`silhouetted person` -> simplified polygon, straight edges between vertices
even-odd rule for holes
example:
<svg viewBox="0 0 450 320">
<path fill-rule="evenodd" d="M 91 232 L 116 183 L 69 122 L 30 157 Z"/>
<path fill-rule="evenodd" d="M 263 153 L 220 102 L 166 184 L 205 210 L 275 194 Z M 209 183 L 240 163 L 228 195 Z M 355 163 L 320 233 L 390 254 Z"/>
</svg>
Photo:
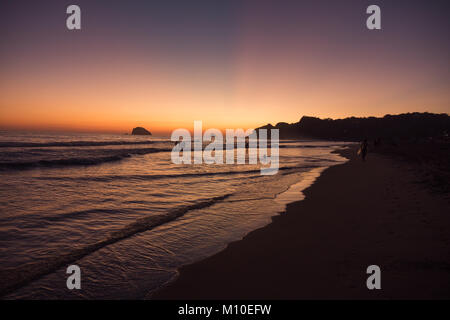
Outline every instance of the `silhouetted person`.
<svg viewBox="0 0 450 320">
<path fill-rule="evenodd" d="M 366 156 L 367 154 L 368 148 L 368 144 L 367 139 L 363 139 L 365 140 L 361 143 L 360 150 L 360 154 L 363 161 L 365 161 Z"/>
<path fill-rule="evenodd" d="M 373 143 L 375 148 L 376 148 L 381 145 L 381 138 L 377 138 L 373 141 L 375 142 Z"/>
</svg>

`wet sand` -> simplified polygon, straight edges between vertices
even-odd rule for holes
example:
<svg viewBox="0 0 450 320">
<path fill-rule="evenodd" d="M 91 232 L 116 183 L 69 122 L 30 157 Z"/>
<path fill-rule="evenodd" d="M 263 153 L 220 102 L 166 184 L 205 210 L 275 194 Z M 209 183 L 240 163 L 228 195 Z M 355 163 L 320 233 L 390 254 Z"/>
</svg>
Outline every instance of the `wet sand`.
<svg viewBox="0 0 450 320">
<path fill-rule="evenodd" d="M 329 168 L 304 192 L 307 199 L 288 205 L 286 212 L 273 218 L 272 223 L 247 235 L 243 240 L 232 243 L 223 251 L 202 261 L 181 268 L 179 278 L 153 295 L 152 299 L 361 299 L 450 298 L 450 205 L 445 195 L 433 192 L 424 184 L 419 182 L 416 173 L 406 163 L 394 158 L 370 153 L 366 162 L 359 161 L 353 148 L 340 152 L 351 160 L 347 163 Z M 366 267 L 374 264 L 381 267 L 381 290 L 368 290 L 366 286 Z"/>
</svg>

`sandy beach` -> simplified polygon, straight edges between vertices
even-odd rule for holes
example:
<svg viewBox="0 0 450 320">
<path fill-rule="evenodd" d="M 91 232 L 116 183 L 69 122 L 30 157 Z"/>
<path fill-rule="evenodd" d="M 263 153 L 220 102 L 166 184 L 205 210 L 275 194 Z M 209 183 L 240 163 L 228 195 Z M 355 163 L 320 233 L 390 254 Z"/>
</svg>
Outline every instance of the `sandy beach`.
<svg viewBox="0 0 450 320">
<path fill-rule="evenodd" d="M 400 160 L 377 154 L 369 153 L 367 161 L 363 162 L 356 157 L 355 149 L 348 149 L 340 152 L 351 160 L 347 163 L 329 168 L 304 192 L 307 199 L 288 205 L 286 212 L 273 218 L 272 223 L 247 235 L 243 240 L 232 243 L 223 251 L 202 261 L 181 268 L 179 278 L 153 295 L 153 299 L 357 299 L 450 298 L 450 220 L 448 199 L 445 195 L 434 192 L 424 183 L 419 183 L 416 173 L 411 166 Z M 374 264 L 381 267 L 381 290 L 368 290 L 366 286 L 366 267 Z"/>
</svg>

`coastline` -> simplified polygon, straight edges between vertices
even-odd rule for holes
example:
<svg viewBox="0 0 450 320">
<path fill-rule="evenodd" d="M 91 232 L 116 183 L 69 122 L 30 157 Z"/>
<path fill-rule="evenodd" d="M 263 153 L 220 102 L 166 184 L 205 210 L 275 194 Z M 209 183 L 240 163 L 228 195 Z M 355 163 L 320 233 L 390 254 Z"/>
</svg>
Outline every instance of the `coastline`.
<svg viewBox="0 0 450 320">
<path fill-rule="evenodd" d="M 354 147 L 338 152 L 351 161 L 326 169 L 313 185 L 303 191 L 306 199 L 288 204 L 286 212 L 274 217 L 269 225 L 251 232 L 241 240 L 231 243 L 222 251 L 201 261 L 180 268 L 178 278 L 149 297 L 157 299 L 359 299 L 450 298 L 450 217 L 447 213 L 448 204 L 443 197 L 432 193 L 422 184 L 416 183 L 414 174 L 403 166 L 403 162 L 384 156 L 371 153 L 365 163 L 356 158 Z M 381 267 L 381 290 L 368 290 L 366 286 L 366 268 L 373 263 Z"/>
<path fill-rule="evenodd" d="M 314 147 L 314 142 L 306 141 L 307 148 L 292 148 L 292 163 L 284 162 L 287 172 L 274 177 L 261 177 L 259 167 L 255 170 L 242 169 L 248 179 L 242 179 L 242 184 L 227 170 L 217 169 L 220 179 L 211 179 L 211 188 L 205 187 L 211 173 L 190 175 L 196 178 L 181 179 L 175 194 L 173 181 L 161 182 L 159 174 L 156 184 L 168 186 L 168 195 L 174 194 L 173 201 L 165 201 L 172 207 L 163 214 L 147 215 L 148 209 L 156 199 L 148 191 L 154 189 L 146 183 L 153 180 L 149 175 L 141 176 L 148 161 L 140 161 L 138 157 L 131 157 L 129 161 L 103 166 L 103 174 L 98 174 L 95 167 L 82 173 L 82 181 L 89 181 L 87 190 L 97 190 L 106 183 L 122 188 L 123 178 L 137 179 L 137 185 L 145 186 L 143 194 L 135 193 L 132 183 L 130 191 L 120 193 L 126 198 L 128 193 L 137 199 L 145 199 L 146 215 L 137 219 L 131 218 L 122 225 L 107 223 L 105 227 L 111 227 L 113 231 L 92 232 L 96 237 L 86 236 L 75 249 L 69 242 L 67 249 L 50 254 L 53 245 L 49 243 L 45 258 L 32 259 L 37 251 L 22 255 L 26 263 L 17 264 L 11 259 L 2 263 L 7 266 L 1 270 L 4 280 L 0 288 L 0 295 L 8 299 L 51 299 L 55 297 L 82 298 L 58 285 L 61 277 L 66 278 L 64 266 L 74 263 L 82 266 L 86 277 L 95 278 L 95 283 L 114 283 L 114 290 L 104 291 L 100 286 L 84 285 L 83 298 L 107 298 L 143 299 L 177 277 L 177 270 L 182 266 L 196 262 L 220 252 L 231 242 L 239 240 L 251 231 L 271 223 L 271 218 L 284 212 L 286 204 L 300 199 L 300 191 L 311 185 L 315 179 L 326 167 L 346 160 L 336 154 L 329 154 L 337 146 L 319 142 L 319 149 Z M 41 216 L 43 220 L 49 216 L 49 226 L 67 226 L 67 230 L 60 228 L 62 238 L 72 231 L 71 222 L 78 225 L 82 220 L 87 225 L 98 222 L 113 216 L 119 218 L 118 222 L 122 222 L 121 215 L 115 213 L 129 210 L 133 212 L 134 202 L 129 205 L 123 200 L 123 206 L 110 208 L 107 201 L 99 204 L 95 196 L 83 198 L 93 209 L 85 213 L 72 206 L 56 214 L 50 210 Z M 121 252 L 120 257 L 131 262 L 126 264 L 130 273 L 139 274 L 143 281 L 135 292 L 127 295 L 128 281 L 123 279 L 122 263 L 109 255 L 110 251 Z M 55 185 L 79 182 L 79 169 L 64 166 L 64 179 L 60 178 L 60 169 L 47 169 L 46 177 L 56 176 Z M 182 205 L 177 203 L 184 201 L 183 194 L 190 195 L 190 181 L 202 185 L 204 197 Z M 31 232 L 39 216 L 28 213 L 22 224 Z M 96 271 L 98 265 L 111 266 L 109 272 Z M 45 252 L 47 243 L 31 242 Z M 94 136 L 90 139 L 98 145 L 105 141 Z M 23 175 L 33 177 L 34 171 L 24 171 Z M 109 209 L 100 215 L 95 208 Z M 13 258 L 18 251 L 26 252 L 26 248 L 10 253 Z M 159 189 L 158 194 L 164 195 L 165 189 Z M 201 210 L 193 214 L 186 214 L 192 210 Z M 234 186 L 227 189 L 229 180 Z M 75 140 L 76 145 L 86 144 Z M 48 180 L 43 179 L 44 188 Z M 116 199 L 115 195 L 106 199 Z M 190 173 L 183 169 L 182 174 Z M 36 227 L 37 231 L 46 229 Z M 115 171 L 122 171 L 118 176 Z M 47 286 L 53 289 L 46 291 Z M 131 173 L 125 176 L 123 172 Z"/>
</svg>

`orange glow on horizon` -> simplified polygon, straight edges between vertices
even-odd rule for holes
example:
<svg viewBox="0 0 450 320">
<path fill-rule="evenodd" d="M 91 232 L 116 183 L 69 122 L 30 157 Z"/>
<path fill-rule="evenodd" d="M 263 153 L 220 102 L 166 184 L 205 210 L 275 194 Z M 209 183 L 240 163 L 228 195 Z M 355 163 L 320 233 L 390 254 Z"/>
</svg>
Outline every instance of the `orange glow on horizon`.
<svg viewBox="0 0 450 320">
<path fill-rule="evenodd" d="M 168 134 L 176 128 L 192 128 L 194 120 L 202 120 L 205 128 L 252 128 L 280 122 L 296 123 L 304 115 L 325 118 L 342 118 L 352 116 L 379 116 L 409 112 L 427 112 L 448 113 L 450 102 L 450 85 L 447 73 L 430 58 L 423 58 L 422 53 L 403 49 L 401 42 L 396 49 L 372 47 L 366 44 L 353 44 L 350 49 L 317 32 L 304 32 L 300 41 L 296 32 L 290 33 L 288 26 L 294 28 L 299 17 L 292 16 L 285 29 L 267 20 L 273 19 L 272 9 L 255 11 L 253 7 L 242 10 L 239 33 L 229 44 L 229 51 L 209 51 L 202 47 L 178 56 L 173 48 L 163 50 L 157 44 L 134 41 L 132 35 L 122 34 L 120 40 L 93 33 L 80 40 L 70 38 L 58 44 L 51 37 L 32 44 L 38 52 L 24 50 L 21 45 L 11 44 L 11 53 L 0 56 L 0 129 L 61 130 L 129 133 L 133 127 L 143 126 L 155 134 Z M 268 26 L 274 27 L 274 35 L 266 34 Z M 80 41 L 78 47 L 70 41 Z M 212 40 L 207 38 L 204 43 L 209 44 Z"/>
</svg>

